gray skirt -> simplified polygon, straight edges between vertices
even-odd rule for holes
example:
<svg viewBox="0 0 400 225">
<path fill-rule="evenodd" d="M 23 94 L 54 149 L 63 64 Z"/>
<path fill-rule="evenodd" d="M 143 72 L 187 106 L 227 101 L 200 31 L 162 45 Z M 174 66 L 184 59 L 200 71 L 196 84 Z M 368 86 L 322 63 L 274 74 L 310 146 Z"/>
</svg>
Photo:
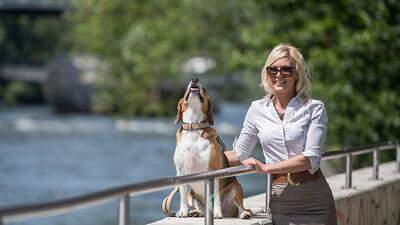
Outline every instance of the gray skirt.
<svg viewBox="0 0 400 225">
<path fill-rule="evenodd" d="M 270 205 L 272 216 L 273 225 L 337 225 L 336 212 L 333 195 L 328 183 L 323 175 L 321 178 L 303 183 L 298 186 L 293 186 L 286 184 L 273 184 L 272 188 Z"/>
</svg>

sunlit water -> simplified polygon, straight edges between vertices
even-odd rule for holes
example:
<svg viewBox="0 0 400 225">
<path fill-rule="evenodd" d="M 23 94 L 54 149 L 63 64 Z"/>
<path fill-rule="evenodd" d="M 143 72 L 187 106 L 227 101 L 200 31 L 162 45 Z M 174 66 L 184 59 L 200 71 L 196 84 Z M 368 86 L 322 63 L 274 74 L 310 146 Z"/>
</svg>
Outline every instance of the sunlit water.
<svg viewBox="0 0 400 225">
<path fill-rule="evenodd" d="M 173 122 L 172 118 L 160 119 L 125 119 L 88 115 L 53 115 L 47 107 L 19 107 L 15 108 L 0 108 L 0 207 L 24 204 L 29 204 L 62 199 L 114 187 L 175 175 L 175 171 L 172 159 L 175 145 L 175 133 L 178 127 Z M 117 224 L 117 201 L 113 200 L 105 204 L 48 218 L 38 219 L 14 224 L 66 225 L 71 224 L 88 225 Z M 130 212 L 131 224 L 145 224 L 165 217 L 161 211 L 161 201 L 170 190 L 165 190 L 131 198 L 131 205 Z M 223 103 L 220 108 L 220 113 L 216 115 L 216 129 L 229 149 L 235 137 L 239 134 L 242 122 L 246 112 L 247 105 Z M 260 175 L 239 176 L 247 196 L 262 192 L 265 187 L 265 177 Z"/>
</svg>

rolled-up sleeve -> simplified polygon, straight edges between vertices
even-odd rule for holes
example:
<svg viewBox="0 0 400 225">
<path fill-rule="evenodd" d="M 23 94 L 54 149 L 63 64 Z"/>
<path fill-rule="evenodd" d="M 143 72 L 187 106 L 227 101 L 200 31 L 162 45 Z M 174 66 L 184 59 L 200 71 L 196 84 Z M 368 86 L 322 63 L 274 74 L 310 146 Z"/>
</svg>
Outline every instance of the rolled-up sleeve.
<svg viewBox="0 0 400 225">
<path fill-rule="evenodd" d="M 304 156 L 308 157 L 311 165 L 311 169 L 309 169 L 310 174 L 314 174 L 318 170 L 322 158 L 323 150 L 324 145 L 326 136 L 328 119 L 325 106 L 322 102 L 318 102 L 315 106 L 311 108 L 311 116 L 307 133 L 305 149 L 302 153 Z"/>
<path fill-rule="evenodd" d="M 247 112 L 243 123 L 243 127 L 241 131 L 240 135 L 233 147 L 236 152 L 237 156 L 237 158 L 241 161 L 242 161 L 248 158 L 251 154 L 254 149 L 256 144 L 258 140 L 258 131 L 255 124 L 255 110 L 256 112 L 254 101 L 251 106 L 249 108 Z"/>
</svg>

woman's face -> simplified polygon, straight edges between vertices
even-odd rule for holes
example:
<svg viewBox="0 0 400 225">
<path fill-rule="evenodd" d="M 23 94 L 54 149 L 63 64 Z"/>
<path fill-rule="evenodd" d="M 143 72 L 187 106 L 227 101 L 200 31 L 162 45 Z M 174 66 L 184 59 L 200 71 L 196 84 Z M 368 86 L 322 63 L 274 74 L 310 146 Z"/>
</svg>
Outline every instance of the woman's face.
<svg viewBox="0 0 400 225">
<path fill-rule="evenodd" d="M 291 95 L 291 96 L 295 94 L 295 85 L 297 77 L 295 71 L 294 67 L 290 64 L 290 60 L 287 58 L 281 58 L 273 63 L 272 65 L 267 68 L 267 80 L 269 85 L 274 92 L 278 94 L 284 94 Z"/>
</svg>

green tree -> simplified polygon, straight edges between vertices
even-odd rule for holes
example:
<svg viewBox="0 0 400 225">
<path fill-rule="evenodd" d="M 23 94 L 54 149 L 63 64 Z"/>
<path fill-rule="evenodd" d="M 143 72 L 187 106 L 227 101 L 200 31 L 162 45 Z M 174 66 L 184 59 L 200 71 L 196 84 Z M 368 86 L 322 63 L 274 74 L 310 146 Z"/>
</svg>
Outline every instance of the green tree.
<svg viewBox="0 0 400 225">
<path fill-rule="evenodd" d="M 400 128 L 400 114 L 396 111 L 400 108 L 399 87 L 395 82 L 399 77 L 400 66 L 398 53 L 400 49 L 400 12 L 400 3 L 395 1 L 325 1 L 321 2 L 313 1 L 266 1 L 260 3 L 264 11 L 273 16 L 275 23 L 270 32 L 284 42 L 292 43 L 301 49 L 313 74 L 314 80 L 314 95 L 324 100 L 327 104 L 330 119 L 329 126 L 329 142 L 334 143 L 339 143 L 344 146 L 352 146 L 399 138 Z"/>
<path fill-rule="evenodd" d="M 174 89 L 163 91 L 161 87 L 168 83 L 178 82 L 185 74 L 181 69 L 184 62 L 193 56 L 204 56 L 212 58 L 216 61 L 216 67 L 209 73 L 219 77 L 229 77 L 239 73 L 247 99 L 260 97 L 259 74 L 269 50 L 279 43 L 288 42 L 300 48 L 313 74 L 313 96 L 323 100 L 327 105 L 330 120 L 328 139 L 329 143 L 347 147 L 399 138 L 400 116 L 397 110 L 400 106 L 399 87 L 396 83 L 399 69 L 400 23 L 400 3 L 396 1 L 305 1 L 292 0 L 276 1 L 271 0 L 235 1 L 208 0 L 202 1 L 191 0 L 175 1 L 134 1 L 80 0 L 69 16 L 74 26 L 72 35 L 75 50 L 93 52 L 103 57 L 112 67 L 111 71 L 99 85 L 95 97 L 95 106 L 100 111 L 111 111 L 128 114 L 162 115 L 175 113 L 174 105 L 181 92 Z"/>
<path fill-rule="evenodd" d="M 98 54 L 111 64 L 112 71 L 103 82 L 98 82 L 98 90 L 95 94 L 95 107 L 99 110 L 109 110 L 127 114 L 165 115 L 175 113 L 175 104 L 182 91 L 172 88 L 163 91 L 162 87 L 169 83 L 177 83 L 184 73 L 181 68 L 185 62 L 192 57 L 199 56 L 209 57 L 217 61 L 217 67 L 210 73 L 228 76 L 231 72 L 240 68 L 245 69 L 240 63 L 230 59 L 234 51 L 246 51 L 241 34 L 241 30 L 244 26 L 251 27 L 254 20 L 252 11 L 257 11 L 256 6 L 253 2 L 243 1 L 149 1 L 143 2 L 105 1 L 95 1 L 87 0 L 78 2 L 79 6 L 68 17 L 75 23 L 74 36 L 77 42 L 74 49 L 88 51 Z M 258 61 L 262 61 L 261 56 Z"/>
</svg>

